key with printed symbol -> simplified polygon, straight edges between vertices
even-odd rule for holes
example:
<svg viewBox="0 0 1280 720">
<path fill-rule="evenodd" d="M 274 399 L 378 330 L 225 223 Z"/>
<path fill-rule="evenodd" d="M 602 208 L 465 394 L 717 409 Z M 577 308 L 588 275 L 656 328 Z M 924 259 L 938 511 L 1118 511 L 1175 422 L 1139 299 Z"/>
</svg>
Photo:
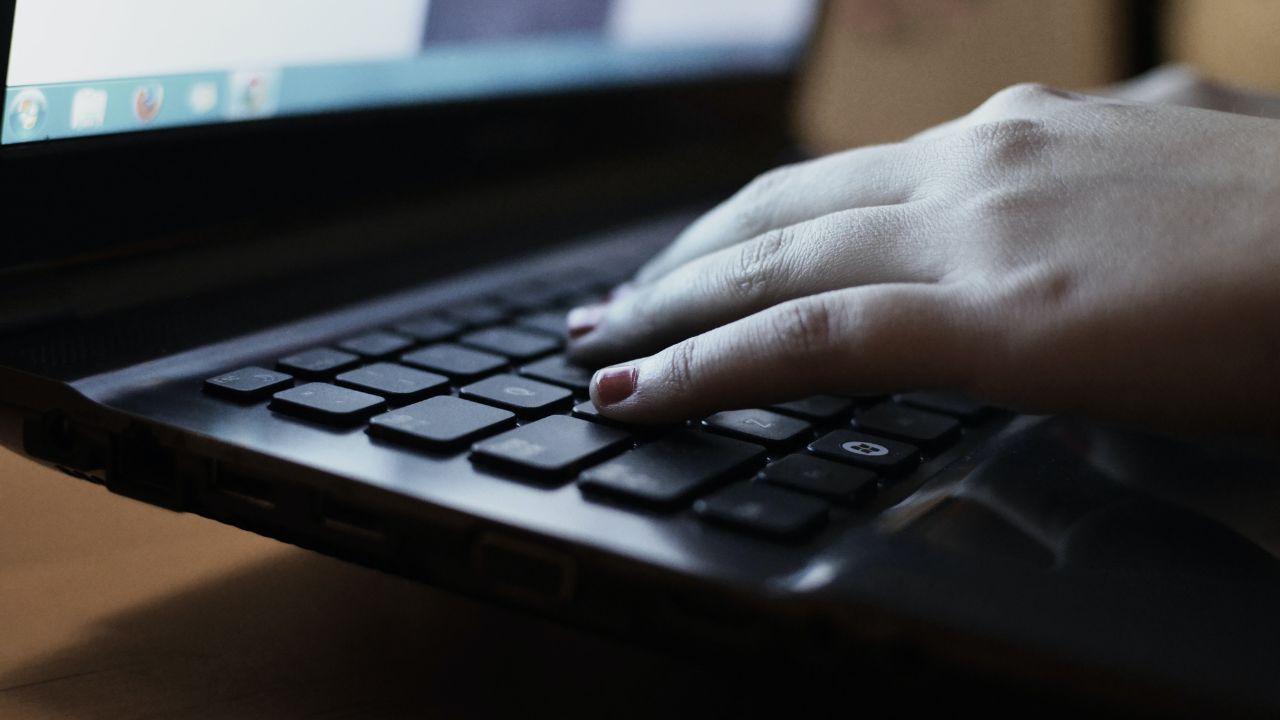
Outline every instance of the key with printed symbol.
<svg viewBox="0 0 1280 720">
<path fill-rule="evenodd" d="M 822 457 L 863 467 L 887 474 L 900 474 L 913 469 L 920 461 L 920 452 L 916 446 L 849 430 L 838 430 L 824 436 L 808 446 L 809 451 Z"/>
<path fill-rule="evenodd" d="M 508 374 L 500 374 L 461 389 L 460 396 L 469 399 L 494 405 L 513 412 L 526 418 L 542 416 L 558 410 L 568 408 L 572 403 L 573 393 L 568 389 Z"/>
<path fill-rule="evenodd" d="M 204 388 L 209 393 L 244 402 L 250 402 L 264 399 L 281 390 L 291 387 L 293 383 L 293 377 L 288 374 L 259 367 L 246 367 L 205 381 Z"/>
<path fill-rule="evenodd" d="M 712 416 L 703 421 L 702 425 L 712 432 L 766 445 L 771 448 L 785 447 L 808 437 L 813 427 L 807 422 L 794 418 L 763 410 L 738 410 L 722 412 Z"/>
<path fill-rule="evenodd" d="M 438 396 L 373 418 L 368 432 L 371 436 L 394 443 L 441 451 L 463 447 L 488 435 L 505 430 L 515 425 L 517 419 L 513 413 L 477 403 L 448 396 Z"/>
<path fill-rule="evenodd" d="M 705 490 L 739 473 L 750 471 L 765 458 L 765 449 L 758 445 L 704 433 L 686 431 L 669 436 L 635 449 L 581 474 L 578 486 L 589 497 L 600 496 L 660 509 L 673 509 L 686 503 Z"/>
<path fill-rule="evenodd" d="M 472 461 L 541 479 L 564 478 L 574 475 L 582 469 L 630 446 L 632 437 L 625 431 L 564 416 L 551 416 L 478 443 L 472 449 Z"/>
<path fill-rule="evenodd" d="M 313 380 L 326 380 L 357 365 L 360 358 L 353 354 L 327 348 L 318 348 L 298 353 L 281 359 L 277 363 L 280 369 L 302 379 Z"/>
<path fill-rule="evenodd" d="M 831 502 L 847 505 L 860 504 L 872 498 L 877 490 L 877 475 L 872 471 L 804 454 L 792 454 L 769 465 L 759 473 L 758 480 L 799 492 L 820 497 Z"/>
<path fill-rule="evenodd" d="M 276 393 L 273 397 L 270 408 L 275 411 L 309 420 L 338 425 L 354 425 L 385 409 L 386 403 L 381 397 L 358 391 L 318 382 L 306 384 Z"/>
<path fill-rule="evenodd" d="M 341 386 L 384 397 L 393 404 L 400 405 L 411 403 L 435 394 L 447 393 L 449 389 L 449 380 L 443 376 L 390 363 L 376 363 L 338 375 L 335 382 Z"/>
<path fill-rule="evenodd" d="M 744 531 L 777 539 L 795 539 L 813 532 L 826 521 L 830 507 L 822 500 L 757 483 L 738 483 L 695 502 L 694 510 L 702 519 Z"/>
</svg>

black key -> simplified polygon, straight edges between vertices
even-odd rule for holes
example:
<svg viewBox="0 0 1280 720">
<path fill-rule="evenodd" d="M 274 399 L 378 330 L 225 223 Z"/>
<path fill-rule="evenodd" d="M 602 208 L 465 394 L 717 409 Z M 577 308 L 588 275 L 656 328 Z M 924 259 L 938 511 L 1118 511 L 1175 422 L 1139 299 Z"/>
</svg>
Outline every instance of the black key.
<svg viewBox="0 0 1280 720">
<path fill-rule="evenodd" d="M 328 379 L 357 365 L 360 357 L 352 354 L 327 348 L 319 348 L 302 352 L 279 360 L 278 365 L 281 369 L 303 379 L 316 380 Z"/>
<path fill-rule="evenodd" d="M 481 327 L 496 324 L 503 321 L 507 318 L 508 312 L 501 304 L 494 302 L 479 302 L 450 308 L 445 310 L 445 314 L 451 319 L 460 322 L 469 327 Z"/>
<path fill-rule="evenodd" d="M 561 344 L 559 340 L 540 333 L 508 327 L 498 327 L 473 332 L 462 336 L 459 342 L 474 348 L 508 357 L 517 361 L 526 361 L 558 350 Z"/>
<path fill-rule="evenodd" d="M 246 402 L 263 399 L 280 390 L 292 387 L 293 377 L 287 374 L 258 367 L 246 367 L 205 381 L 204 387 L 207 392 Z"/>
<path fill-rule="evenodd" d="M 368 432 L 373 436 L 393 442 L 436 450 L 447 450 L 465 446 L 478 439 L 514 426 L 516 422 L 515 415 L 507 411 L 448 396 L 439 396 L 373 418 Z"/>
<path fill-rule="evenodd" d="M 965 396 L 956 394 L 932 392 L 919 392 L 895 396 L 895 401 L 920 409 L 958 417 L 967 422 L 977 420 L 989 412 L 991 408 Z"/>
<path fill-rule="evenodd" d="M 464 328 L 461 324 L 433 317 L 427 317 L 404 323 L 395 326 L 396 332 L 423 343 L 436 343 L 452 338 L 461 332 Z"/>
<path fill-rule="evenodd" d="M 376 363 L 340 375 L 335 379 L 338 385 L 384 397 L 393 404 L 401 405 L 417 401 L 432 395 L 447 393 L 449 389 L 449 382 L 446 377 L 389 363 Z"/>
<path fill-rule="evenodd" d="M 576 284 L 569 278 L 551 278 L 536 287 L 520 289 L 519 304 L 527 308 L 545 308 L 559 306 L 567 295 L 576 292 Z"/>
<path fill-rule="evenodd" d="M 561 478 L 570 476 L 612 454 L 630 446 L 631 436 L 624 431 L 564 416 L 551 416 L 478 443 L 472 448 L 472 459 L 477 462 L 496 466 L 541 478 Z"/>
<path fill-rule="evenodd" d="M 520 312 L 547 306 L 549 300 L 564 292 L 564 288 L 559 288 L 541 281 L 530 282 L 501 292 L 496 300 L 507 310 Z"/>
<path fill-rule="evenodd" d="M 718 413 L 703 421 L 705 427 L 714 432 L 765 445 L 774 448 L 788 445 L 807 437 L 812 430 L 812 426 L 804 421 L 764 410 L 737 410 Z"/>
<path fill-rule="evenodd" d="M 821 395 L 773 406 L 771 409 L 791 415 L 797 416 L 811 421 L 826 422 L 848 414 L 852 411 L 854 404 L 853 399 L 824 395 Z"/>
<path fill-rule="evenodd" d="M 916 447 L 895 441 L 848 430 L 840 430 L 827 434 L 807 447 L 810 451 L 820 456 L 890 474 L 906 472 L 915 467 L 920 461 L 919 451 Z"/>
<path fill-rule="evenodd" d="M 587 394 L 594 372 L 572 363 L 564 355 L 556 355 L 525 366 L 520 369 L 520 374 L 538 380 L 563 386 L 582 394 Z"/>
<path fill-rule="evenodd" d="M 567 333 L 567 316 L 565 311 L 541 311 L 520 316 L 514 321 L 517 325 L 549 334 L 556 337 L 563 338 Z"/>
<path fill-rule="evenodd" d="M 375 331 L 345 341 L 339 344 L 339 348 L 347 352 L 353 353 L 367 358 L 380 359 L 389 357 L 404 351 L 413 346 L 414 342 L 409 338 L 401 335 L 380 331 Z"/>
<path fill-rule="evenodd" d="M 824 501 L 757 483 L 739 483 L 719 491 L 712 495 L 695 503 L 694 510 L 702 519 L 731 526 L 737 529 L 779 539 L 793 539 L 814 531 L 826 521 L 830 506 Z"/>
<path fill-rule="evenodd" d="M 588 494 L 600 493 L 622 500 L 655 507 L 671 509 L 684 504 L 707 489 L 735 475 L 746 472 L 765 459 L 765 450 L 760 446 L 704 433 L 685 432 L 675 434 L 639 448 L 582 473 L 580 480 L 581 489 Z"/>
<path fill-rule="evenodd" d="M 686 429 L 686 423 L 653 425 L 633 425 L 603 416 L 590 400 L 577 404 L 573 409 L 572 413 L 574 417 L 606 425 L 624 428 L 636 435 L 651 438 Z"/>
<path fill-rule="evenodd" d="M 602 416 L 592 401 L 586 401 L 575 406 L 572 412 L 573 416 L 586 420 L 608 425 L 623 426 L 624 423 Z"/>
<path fill-rule="evenodd" d="M 762 481 L 796 491 L 820 497 L 832 502 L 843 504 L 859 504 L 872 498 L 877 488 L 877 476 L 871 471 L 807 455 L 796 454 L 787 456 L 763 469 L 757 477 Z"/>
<path fill-rule="evenodd" d="M 498 406 L 516 413 L 524 417 L 536 417 L 561 409 L 567 409 L 572 401 L 572 392 L 567 389 L 507 374 L 501 374 L 462 388 L 460 393 L 462 397 Z"/>
<path fill-rule="evenodd" d="M 585 307 L 598 304 L 605 302 L 606 299 L 602 293 L 594 292 L 567 293 L 562 299 L 564 305 L 568 308 Z"/>
<path fill-rule="evenodd" d="M 366 393 L 323 383 L 308 383 L 275 394 L 270 406 L 272 410 L 320 422 L 348 425 L 357 424 L 386 408 L 384 398 Z"/>
<path fill-rule="evenodd" d="M 855 427 L 870 433 L 914 444 L 932 451 L 942 448 L 956 439 L 960 435 L 961 422 L 955 418 L 891 403 L 886 403 L 858 412 L 853 422 Z"/>
<path fill-rule="evenodd" d="M 457 382 L 468 382 L 506 367 L 508 363 L 505 358 L 451 344 L 446 343 L 428 347 L 402 356 L 400 361 L 408 365 L 445 375 Z"/>
</svg>

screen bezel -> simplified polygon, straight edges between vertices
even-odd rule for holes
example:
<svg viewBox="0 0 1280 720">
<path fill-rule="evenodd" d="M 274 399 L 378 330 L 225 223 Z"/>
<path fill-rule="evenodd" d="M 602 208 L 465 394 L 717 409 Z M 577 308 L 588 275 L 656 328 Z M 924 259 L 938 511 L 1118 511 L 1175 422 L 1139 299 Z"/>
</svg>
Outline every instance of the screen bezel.
<svg viewBox="0 0 1280 720">
<path fill-rule="evenodd" d="M 390 194 L 423 193 L 442 186 L 477 185 L 517 170 L 535 175 L 538 168 L 644 153 L 651 148 L 715 144 L 758 148 L 762 143 L 782 141 L 788 127 L 786 103 L 794 72 L 781 72 L 756 72 L 656 84 L 383 108 L 358 113 L 342 112 L 0 146 L 0 192 L 4 198 L 8 242 L 0 250 L 0 273 L 154 250 L 197 235 L 203 225 L 251 222 L 264 214 L 295 215 L 341 205 L 365 203 Z M 0 2 L 0 77 L 6 78 L 17 0 Z M 251 174 L 232 174 L 235 168 L 254 167 Z"/>
</svg>

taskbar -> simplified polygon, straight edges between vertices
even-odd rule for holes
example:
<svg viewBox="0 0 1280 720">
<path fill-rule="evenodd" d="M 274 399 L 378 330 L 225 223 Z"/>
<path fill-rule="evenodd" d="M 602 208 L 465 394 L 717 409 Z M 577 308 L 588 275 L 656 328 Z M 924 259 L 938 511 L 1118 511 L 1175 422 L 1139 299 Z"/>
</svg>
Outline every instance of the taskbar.
<svg viewBox="0 0 1280 720">
<path fill-rule="evenodd" d="M 357 111 L 416 104 L 644 83 L 741 73 L 784 70 L 794 62 L 798 46 L 728 46 L 642 49 L 614 47 L 602 41 L 525 42 L 483 47 L 469 46 L 444 47 L 404 60 L 339 65 L 235 70 L 154 77 L 8 87 L 0 142 L 4 145 L 340 111 Z"/>
<path fill-rule="evenodd" d="M 266 70 L 199 74 L 8 88 L 2 142 L 9 144 L 131 132 L 271 117 L 278 112 L 280 71 Z"/>
</svg>

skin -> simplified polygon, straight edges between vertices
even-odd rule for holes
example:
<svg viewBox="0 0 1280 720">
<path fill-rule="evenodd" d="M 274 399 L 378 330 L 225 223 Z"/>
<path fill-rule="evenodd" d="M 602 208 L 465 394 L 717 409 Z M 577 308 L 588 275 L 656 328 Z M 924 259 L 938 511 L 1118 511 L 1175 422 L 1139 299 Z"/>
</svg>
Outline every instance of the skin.
<svg viewBox="0 0 1280 720">
<path fill-rule="evenodd" d="M 954 389 L 1017 411 L 1084 415 L 1162 429 L 1280 434 L 1274 400 L 1280 397 L 1280 126 L 1277 102 L 1212 85 L 1177 67 L 1091 97 L 1029 84 L 1001 91 L 970 114 L 898 144 L 862 148 L 770 171 L 695 223 L 604 305 L 571 312 L 571 354 L 582 363 L 618 364 L 597 374 L 592 397 L 605 415 L 629 422 L 654 423 L 700 417 L 722 409 L 760 406 L 814 394 L 869 395 L 919 389 Z M 1159 103 L 1186 103 L 1232 110 L 1227 112 Z"/>
</svg>

